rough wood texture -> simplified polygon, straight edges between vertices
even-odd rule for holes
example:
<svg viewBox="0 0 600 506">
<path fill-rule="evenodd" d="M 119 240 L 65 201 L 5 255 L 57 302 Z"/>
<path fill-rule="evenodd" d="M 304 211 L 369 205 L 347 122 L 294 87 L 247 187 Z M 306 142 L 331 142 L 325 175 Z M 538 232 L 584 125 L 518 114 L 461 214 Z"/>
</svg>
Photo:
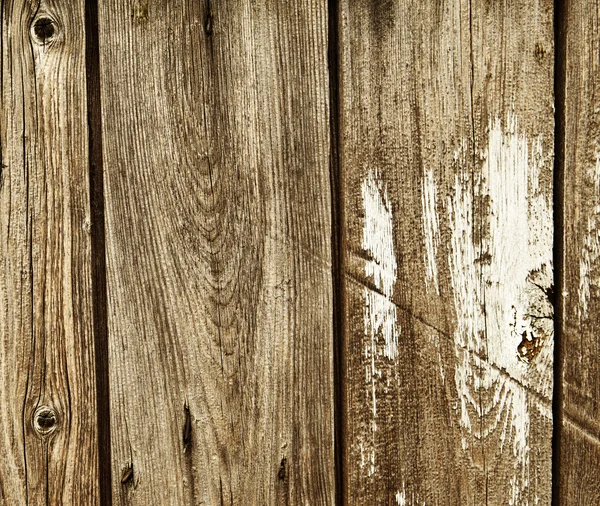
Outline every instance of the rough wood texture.
<svg viewBox="0 0 600 506">
<path fill-rule="evenodd" d="M 0 505 L 78 504 L 98 505 L 98 477 L 93 334 L 91 320 L 91 274 L 86 102 L 84 15 L 82 2 L 48 2 L 8 1 L 1 4 L 1 58 L 0 151 L 1 157 L 0 202 L 0 379 Z"/>
<path fill-rule="evenodd" d="M 114 504 L 334 504 L 331 241 L 326 3 L 307 0 L 293 3 L 232 0 L 218 3 L 100 0 L 99 8 L 105 179 L 113 479 Z"/>
<path fill-rule="evenodd" d="M 598 338 L 600 326 L 600 64 L 598 57 L 600 46 L 600 7 L 597 2 L 586 0 L 567 1 L 562 25 L 566 30 L 564 63 L 566 70 L 564 88 L 564 190 L 563 194 L 564 218 L 564 248 L 563 325 L 561 353 L 562 361 L 562 436 L 559 469 L 560 473 L 559 496 L 561 505 L 584 504 L 598 504 L 600 500 L 600 477 L 597 472 L 600 459 L 600 361 L 600 342 Z"/>
<path fill-rule="evenodd" d="M 600 489 L 598 475 L 598 469 L 600 469 L 600 446 L 598 438 L 590 436 L 590 429 L 583 429 L 578 425 L 563 420 L 561 459 L 557 479 L 559 483 L 558 505 L 577 505 L 600 504 Z"/>
<path fill-rule="evenodd" d="M 519 505 L 551 503 L 551 407 L 553 363 L 552 249 L 553 101 L 553 2 L 420 1 L 396 0 L 381 2 L 343 0 L 340 13 L 341 165 L 345 232 L 346 342 L 346 494 L 349 504 L 504 504 Z"/>
</svg>

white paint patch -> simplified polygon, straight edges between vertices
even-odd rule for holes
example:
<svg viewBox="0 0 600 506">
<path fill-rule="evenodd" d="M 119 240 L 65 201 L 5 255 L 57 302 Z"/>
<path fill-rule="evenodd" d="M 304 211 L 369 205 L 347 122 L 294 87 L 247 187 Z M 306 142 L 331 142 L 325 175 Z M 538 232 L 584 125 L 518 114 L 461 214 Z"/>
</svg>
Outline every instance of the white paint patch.
<svg viewBox="0 0 600 506">
<path fill-rule="evenodd" d="M 397 356 L 398 333 L 396 323 L 396 307 L 391 301 L 397 277 L 397 265 L 394 253 L 393 238 L 393 218 L 392 207 L 387 195 L 387 191 L 378 180 L 376 172 L 370 171 L 362 185 L 362 194 L 365 217 L 362 247 L 372 257 L 365 265 L 365 271 L 366 275 L 373 278 L 375 286 L 384 296 L 373 295 L 365 298 L 365 327 L 372 334 L 382 333 L 385 341 L 384 355 L 392 360 Z"/>
<path fill-rule="evenodd" d="M 539 190 L 539 175 L 544 163 L 541 138 L 532 141 L 519 132 L 517 119 L 510 113 L 504 126 L 498 118 L 490 122 L 488 147 L 481 155 L 483 162 L 481 173 L 473 177 L 466 164 L 466 150 L 462 147 L 455 154 L 457 169 L 453 195 L 448 200 L 452 252 L 449 259 L 457 318 L 455 336 L 457 363 L 455 380 L 460 400 L 461 424 L 467 435 L 480 441 L 499 428 L 501 451 L 509 446 L 514 457 L 515 469 L 511 484 L 510 505 L 527 505 L 526 490 L 529 484 L 529 426 L 528 393 L 519 383 L 530 386 L 546 396 L 551 396 L 552 380 L 552 307 L 544 290 L 552 284 L 552 215 L 550 202 Z M 485 214 L 486 222 L 475 222 L 474 209 Z M 469 442 L 466 435 L 463 439 L 463 448 L 467 450 Z M 537 374 L 526 374 L 531 367 L 538 368 Z M 537 384 L 529 385 L 529 376 L 536 378 Z"/>
<path fill-rule="evenodd" d="M 401 506 L 406 506 L 406 492 L 404 482 L 402 491 L 399 490 L 396 494 L 396 500 L 398 505 Z"/>
<path fill-rule="evenodd" d="M 425 170 L 422 182 L 422 201 L 423 229 L 425 245 L 425 262 L 427 277 L 426 279 L 427 287 L 433 286 L 439 296 L 439 288 L 436 258 L 439 238 L 439 223 L 437 214 L 436 201 L 437 193 L 433 169 Z"/>
<path fill-rule="evenodd" d="M 364 250 L 372 255 L 372 260 L 367 262 L 365 268 L 367 275 L 373 277 L 376 285 L 387 297 L 391 297 L 397 276 L 397 266 L 393 244 L 393 216 L 391 203 L 388 198 L 387 191 L 379 180 L 376 172 L 370 171 L 362 185 L 362 194 L 365 217 L 362 246 Z"/>
<path fill-rule="evenodd" d="M 369 257 L 365 264 L 365 274 L 372 279 L 377 292 L 364 287 L 364 326 L 366 339 L 365 348 L 365 376 L 368 387 L 369 404 L 371 408 L 370 441 L 364 449 L 361 445 L 361 452 L 366 453 L 367 473 L 370 476 L 375 473 L 375 433 L 377 429 L 377 381 L 382 378 L 382 371 L 377 366 L 382 357 L 390 362 L 397 358 L 399 330 L 397 324 L 397 309 L 392 301 L 394 288 L 397 278 L 397 264 L 394 252 L 393 237 L 393 219 L 392 206 L 387 194 L 387 190 L 379 179 L 377 172 L 369 171 L 361 187 L 364 212 L 364 224 L 362 242 L 362 248 Z"/>
<path fill-rule="evenodd" d="M 544 405 L 539 402 L 536 402 L 535 405 L 537 408 L 539 413 L 548 420 L 551 421 L 553 417 L 551 407 Z"/>
<path fill-rule="evenodd" d="M 498 118 L 490 126 L 488 154 L 483 167 L 482 195 L 489 196 L 490 204 L 489 221 L 490 231 L 488 239 L 482 242 L 482 249 L 490 254 L 490 268 L 484 268 L 486 283 L 485 293 L 487 333 L 499 339 L 488 339 L 488 354 L 490 361 L 504 369 L 514 378 L 522 380 L 527 369 L 515 351 L 523 340 L 523 335 L 536 336 L 543 332 L 547 338 L 553 331 L 552 321 L 539 321 L 540 316 L 552 316 L 552 308 L 543 289 L 552 285 L 553 220 L 551 206 L 546 196 L 539 191 L 539 176 L 544 163 L 541 137 L 529 142 L 525 135 L 519 133 L 517 119 L 509 115 L 504 133 Z M 540 392 L 549 397 L 551 390 Z"/>
<path fill-rule="evenodd" d="M 600 152 L 596 152 L 596 165 L 588 170 L 588 178 L 589 183 L 594 189 L 593 197 L 595 202 L 594 211 L 587 216 L 586 230 L 580 255 L 580 266 L 579 287 L 578 292 L 579 300 L 578 309 L 580 322 L 586 321 L 589 317 L 589 303 L 592 287 L 597 295 L 599 286 L 598 277 L 592 275 L 592 269 L 598 265 L 598 260 L 600 257 Z"/>
<path fill-rule="evenodd" d="M 361 465 L 360 463 L 361 469 L 364 469 L 365 463 L 364 445 L 361 441 L 360 445 L 361 459 Z"/>
<path fill-rule="evenodd" d="M 426 506 L 425 501 L 421 502 L 419 498 L 412 492 L 410 499 L 410 503 L 408 502 L 406 490 L 404 481 L 403 483 L 401 492 L 399 489 L 395 496 L 396 501 L 399 506 L 415 506 Z"/>
<path fill-rule="evenodd" d="M 372 476 L 375 472 L 375 451 L 373 447 L 369 453 L 369 458 L 368 477 Z"/>
<path fill-rule="evenodd" d="M 365 445 L 363 436 L 359 436 L 360 462 L 360 468 L 363 472 L 365 469 L 368 477 L 372 476 L 375 472 L 375 453 L 374 444 L 375 440 L 373 431 L 367 435 L 368 440 Z M 366 445 L 369 448 L 365 448 Z"/>
<path fill-rule="evenodd" d="M 365 304 L 364 321 L 366 334 L 371 336 L 372 342 L 372 348 L 374 351 L 377 344 L 377 336 L 382 335 L 384 339 L 383 355 L 392 361 L 397 357 L 398 337 L 398 331 L 396 322 L 397 316 L 397 312 L 396 307 L 390 299 L 370 290 L 365 288 L 364 292 L 365 298 Z"/>
</svg>

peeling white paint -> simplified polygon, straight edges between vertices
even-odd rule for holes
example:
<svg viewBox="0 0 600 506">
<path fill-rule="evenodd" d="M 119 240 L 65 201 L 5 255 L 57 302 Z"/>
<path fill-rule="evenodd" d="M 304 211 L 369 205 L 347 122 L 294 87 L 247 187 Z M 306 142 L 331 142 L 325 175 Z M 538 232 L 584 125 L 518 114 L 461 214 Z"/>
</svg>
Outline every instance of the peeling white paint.
<svg viewBox="0 0 600 506">
<path fill-rule="evenodd" d="M 395 496 L 396 501 L 399 506 L 415 506 L 426 506 L 425 501 L 421 502 L 419 498 L 412 492 L 410 499 L 410 503 L 408 503 L 406 489 L 404 481 L 402 485 L 402 491 L 398 490 Z"/>
<path fill-rule="evenodd" d="M 398 505 L 401 506 L 406 506 L 406 492 L 404 482 L 402 491 L 399 490 L 396 494 L 396 500 Z"/>
<path fill-rule="evenodd" d="M 393 235 L 393 219 L 392 206 L 385 188 L 376 171 L 369 171 L 361 187 L 364 212 L 364 224 L 362 242 L 362 247 L 369 259 L 365 262 L 365 275 L 373 280 L 376 291 L 364 288 L 365 368 L 365 377 L 368 394 L 368 403 L 371 408 L 370 430 L 361 443 L 361 468 L 367 467 L 367 476 L 372 476 L 376 472 L 375 459 L 375 434 L 377 430 L 377 383 L 383 376 L 380 366 L 381 359 L 393 361 L 397 358 L 399 331 L 397 323 L 397 309 L 392 300 L 397 277 L 397 264 L 394 252 Z"/>
<path fill-rule="evenodd" d="M 552 364 L 552 308 L 544 289 L 552 284 L 552 211 L 547 197 L 539 191 L 539 176 L 545 160 L 540 137 L 530 140 L 519 131 L 517 118 L 509 114 L 504 126 L 498 118 L 490 122 L 488 147 L 481 155 L 482 171 L 474 176 L 467 166 L 466 150 L 462 146 L 455 154 L 457 169 L 453 196 L 447 197 L 452 248 L 449 259 L 457 318 L 455 338 L 457 361 L 455 380 L 460 400 L 461 424 L 466 433 L 463 439 L 463 448 L 468 449 L 470 437 L 480 441 L 499 428 L 501 451 L 510 448 L 514 456 L 515 468 L 511 484 L 510 506 L 528 504 L 525 492 L 529 484 L 529 424 L 528 395 L 522 384 L 528 386 L 528 367 L 539 367 L 540 384 L 534 386 L 542 395 L 551 396 L 552 376 L 547 369 Z M 530 365 L 528 353 L 536 343 L 541 347 L 535 360 Z M 486 217 L 485 221 L 475 221 L 474 210 Z"/>
<path fill-rule="evenodd" d="M 536 402 L 535 405 L 538 410 L 539 413 L 548 420 L 551 421 L 553 416 L 551 407 L 549 406 L 544 405 L 539 402 Z"/>
<path fill-rule="evenodd" d="M 369 477 L 373 475 L 375 472 L 375 451 L 373 447 L 369 453 L 369 462 L 368 473 L 367 473 Z"/>
<path fill-rule="evenodd" d="M 519 380 L 523 379 L 526 368 L 515 351 L 523 339 L 523 333 L 530 335 L 549 334 L 553 332 L 552 321 L 540 322 L 538 317 L 551 315 L 552 309 L 543 288 L 552 285 L 552 272 L 553 222 L 551 206 L 546 195 L 539 192 L 539 175 L 544 163 L 541 137 L 530 142 L 525 135 L 519 133 L 517 119 L 510 114 L 504 129 L 497 118 L 490 126 L 488 153 L 483 168 L 482 194 L 490 198 L 489 224 L 490 230 L 488 239 L 483 241 L 481 248 L 491 256 L 489 268 L 484 268 L 486 283 L 485 293 L 487 329 L 488 335 L 500 337 L 488 340 L 487 351 L 490 361 L 504 369 L 513 377 Z M 551 392 L 547 388 L 543 393 L 548 397 Z M 507 333 L 507 323 L 513 331 Z"/>
<path fill-rule="evenodd" d="M 586 321 L 589 317 L 589 309 L 588 305 L 590 298 L 592 287 L 597 295 L 599 286 L 596 276 L 592 276 L 592 269 L 597 266 L 600 255 L 600 152 L 596 152 L 596 164 L 588 170 L 588 178 L 590 185 L 594 188 L 593 197 L 595 204 L 593 213 L 588 214 L 587 218 L 586 229 L 583 240 L 580 256 L 580 264 L 579 287 L 578 292 L 579 300 L 578 309 L 580 322 Z"/>
<path fill-rule="evenodd" d="M 365 443 L 362 439 L 362 436 L 359 437 L 360 441 L 359 440 L 360 458 L 360 465 L 361 471 L 364 471 L 365 469 L 368 477 L 372 476 L 375 472 L 375 459 L 374 438 L 374 434 L 372 433 L 368 435 L 369 440 L 366 444 L 368 447 L 368 449 L 365 448 Z"/>
<path fill-rule="evenodd" d="M 361 465 L 360 463 L 361 469 L 364 469 L 365 464 L 364 445 L 361 441 L 360 443 L 361 461 Z"/>
<path fill-rule="evenodd" d="M 437 294 L 439 294 L 439 288 L 436 258 L 439 238 L 439 224 L 436 203 L 437 192 L 435 182 L 433 169 L 429 169 L 425 171 L 422 181 L 422 197 L 423 230 L 425 245 L 425 263 L 427 276 L 426 279 L 427 287 L 433 286 Z"/>
<path fill-rule="evenodd" d="M 375 294 L 365 288 L 365 327 L 372 336 L 381 333 L 385 340 L 384 355 L 391 360 L 395 359 L 397 354 L 398 334 L 396 322 L 396 308 L 392 301 L 393 291 L 397 276 L 397 265 L 394 253 L 393 234 L 392 207 L 387 195 L 387 191 L 378 180 L 376 172 L 370 171 L 362 185 L 362 194 L 365 218 L 364 222 L 362 248 L 372 257 L 365 263 L 365 272 L 367 276 L 372 278 L 376 287 L 381 293 Z"/>
<path fill-rule="evenodd" d="M 373 349 L 376 346 L 377 336 L 381 334 L 384 339 L 383 355 L 392 361 L 397 357 L 398 337 L 398 331 L 396 322 L 397 316 L 397 312 L 396 307 L 390 299 L 368 289 L 364 289 L 365 301 L 365 308 L 364 317 L 365 331 L 371 336 Z"/>
</svg>

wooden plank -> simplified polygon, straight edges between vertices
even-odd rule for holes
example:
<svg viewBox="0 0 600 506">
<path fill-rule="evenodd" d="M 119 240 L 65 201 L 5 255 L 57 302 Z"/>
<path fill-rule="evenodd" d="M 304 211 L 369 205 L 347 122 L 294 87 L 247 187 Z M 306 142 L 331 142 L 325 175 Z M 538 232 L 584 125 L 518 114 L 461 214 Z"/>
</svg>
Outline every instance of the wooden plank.
<svg viewBox="0 0 600 506">
<path fill-rule="evenodd" d="M 583 429 L 578 425 L 565 420 L 562 429 L 562 448 L 560 452 L 561 457 L 559 471 L 559 496 L 558 504 L 572 505 L 587 504 L 600 504 L 600 487 L 598 483 L 598 470 L 600 466 L 600 446 L 598 438 L 591 437 L 588 429 Z"/>
<path fill-rule="evenodd" d="M 80 2 L 52 2 L 8 1 L 1 5 L 1 97 L 0 144 L 1 148 L 0 219 L 0 353 L 0 505 L 75 504 L 98 505 L 97 424 L 92 320 L 89 177 L 86 107 L 84 4 Z"/>
<path fill-rule="evenodd" d="M 221 3 L 100 0 L 99 8 L 105 178 L 113 478 L 113 502 L 119 504 L 334 504 L 331 237 L 326 3 L 307 0 L 291 3 L 232 0 Z"/>
<path fill-rule="evenodd" d="M 553 109 L 553 2 L 483 2 L 389 0 L 381 2 L 343 0 L 340 7 L 341 171 L 345 234 L 344 256 L 346 333 L 346 494 L 349 504 L 549 504 L 551 492 L 551 408 L 553 365 L 552 247 Z"/>
<path fill-rule="evenodd" d="M 559 504 L 597 504 L 600 496 L 600 478 L 595 471 L 598 467 L 600 424 L 600 366 L 598 359 L 600 348 L 598 337 L 600 310 L 600 143 L 600 64 L 598 57 L 600 43 L 599 6 L 597 2 L 578 0 L 566 3 L 562 22 L 564 46 L 564 68 L 561 76 L 564 80 L 564 128 L 562 169 L 564 189 L 562 193 L 564 230 L 563 235 L 563 285 L 562 289 L 563 325 L 560 351 L 562 390 L 560 411 L 562 419 L 559 471 Z"/>
</svg>

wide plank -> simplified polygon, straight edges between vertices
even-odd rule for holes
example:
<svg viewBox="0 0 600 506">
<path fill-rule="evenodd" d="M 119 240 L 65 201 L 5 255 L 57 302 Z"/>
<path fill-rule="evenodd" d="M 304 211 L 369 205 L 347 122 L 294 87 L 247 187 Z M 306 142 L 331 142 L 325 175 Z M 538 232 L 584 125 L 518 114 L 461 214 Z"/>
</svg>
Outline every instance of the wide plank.
<svg viewBox="0 0 600 506">
<path fill-rule="evenodd" d="M 99 10 L 106 229 L 113 503 L 118 505 L 177 504 L 334 504 L 333 354 L 331 256 L 331 194 L 329 176 L 329 111 L 327 57 L 327 3 L 313 0 L 294 2 L 228 0 L 223 2 L 99 0 Z"/>
<path fill-rule="evenodd" d="M 6 1 L 1 4 L 1 57 L 0 150 L 1 160 L 0 199 L 0 393 L 0 505 L 99 505 L 95 368 L 92 313 L 89 171 L 86 109 L 84 2 Z"/>
<path fill-rule="evenodd" d="M 485 2 L 391 0 L 383 2 L 341 0 L 339 16 L 340 144 L 345 333 L 345 489 L 348 504 L 472 505 L 491 504 L 550 504 L 553 360 L 552 250 L 553 246 L 552 195 L 554 141 L 553 100 L 553 2 Z"/>
<path fill-rule="evenodd" d="M 564 130 L 562 153 L 562 239 L 563 282 L 561 297 L 563 318 L 562 327 L 560 376 L 561 386 L 558 410 L 561 417 L 559 458 L 557 472 L 559 505 L 598 504 L 600 496 L 600 477 L 597 472 L 600 455 L 600 344 L 598 337 L 600 325 L 600 64 L 598 57 L 600 42 L 600 7 L 596 1 L 576 0 L 566 3 L 560 20 L 564 53 L 560 55 L 564 66 L 560 73 L 560 83 L 564 88 L 563 103 L 558 104 Z"/>
</svg>

